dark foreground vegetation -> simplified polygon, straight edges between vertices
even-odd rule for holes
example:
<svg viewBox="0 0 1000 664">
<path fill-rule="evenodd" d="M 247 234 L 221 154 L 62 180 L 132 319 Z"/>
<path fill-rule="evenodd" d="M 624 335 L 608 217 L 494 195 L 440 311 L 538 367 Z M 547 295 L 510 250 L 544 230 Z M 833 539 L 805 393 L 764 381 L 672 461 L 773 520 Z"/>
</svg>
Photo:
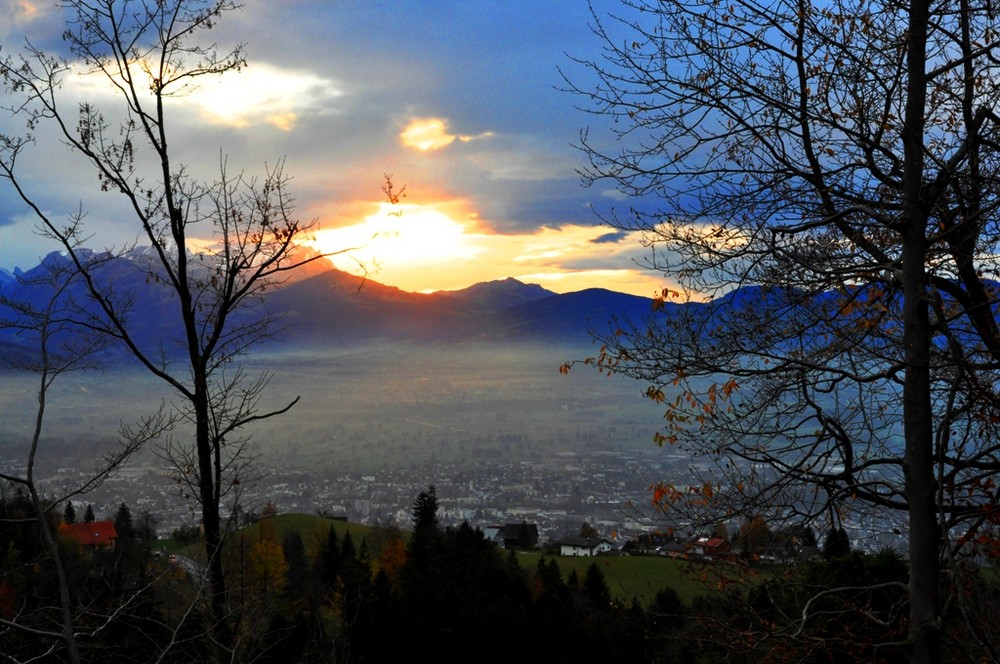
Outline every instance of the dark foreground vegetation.
<svg viewBox="0 0 1000 664">
<path fill-rule="evenodd" d="M 583 574 L 562 571 L 556 556 L 545 553 L 526 556 L 496 548 L 472 527 L 440 528 L 435 492 L 423 491 L 413 505 L 413 530 L 353 528 L 341 521 L 291 517 L 266 518 L 230 537 L 224 564 L 232 591 L 227 609 L 236 648 L 225 659 L 237 662 L 398 662 L 432 658 L 439 661 L 616 662 L 893 662 L 905 654 L 907 565 L 897 554 L 851 552 L 782 568 L 748 568 L 732 564 L 689 568 L 705 586 L 704 595 L 683 598 L 673 587 L 661 588 L 649 602 L 614 596 L 604 570 L 613 568 L 596 557 Z M 198 546 L 173 542 L 169 553 L 155 542 L 147 519 L 133 518 L 124 504 L 113 520 L 120 536 L 113 547 L 81 547 L 64 535 L 61 546 L 71 590 L 81 658 L 93 662 L 198 662 L 219 656 L 212 652 Z M 57 585 L 23 495 L 7 491 L 0 505 L 0 651 L 8 661 L 64 661 L 58 641 L 39 636 L 56 618 Z M 944 624 L 948 661 L 989 661 L 995 653 L 969 649 L 968 629 L 987 633 L 1000 608 L 1000 595 L 993 575 L 979 570 L 965 579 L 966 596 L 945 599 L 979 606 L 980 623 Z M 75 514 L 52 515 L 54 527 Z"/>
</svg>

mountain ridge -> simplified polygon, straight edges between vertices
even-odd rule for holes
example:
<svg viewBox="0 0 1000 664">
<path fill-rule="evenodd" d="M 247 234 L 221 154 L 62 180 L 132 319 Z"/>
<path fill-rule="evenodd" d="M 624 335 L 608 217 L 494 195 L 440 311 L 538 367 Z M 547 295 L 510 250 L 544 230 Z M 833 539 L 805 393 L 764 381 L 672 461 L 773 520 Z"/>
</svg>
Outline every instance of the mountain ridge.
<svg viewBox="0 0 1000 664">
<path fill-rule="evenodd" d="M 383 284 L 373 279 L 354 276 L 314 259 L 302 274 L 283 283 L 243 314 L 250 316 L 268 312 L 280 320 L 277 340 L 284 344 L 335 346 L 379 340 L 445 344 L 477 342 L 533 342 L 572 343 L 592 341 L 591 331 L 603 331 L 612 318 L 637 318 L 650 312 L 653 300 L 600 288 L 559 294 L 535 284 L 528 284 L 511 277 L 478 283 L 456 290 L 416 293 Z M 143 338 L 152 345 L 158 339 L 178 339 L 180 327 L 169 314 L 172 305 L 171 290 L 150 277 L 150 265 L 156 265 L 144 248 L 137 248 L 119 257 L 87 251 L 87 257 L 101 261 L 100 278 L 133 303 L 132 319 Z M 59 252 L 52 252 L 31 269 L 0 273 L 0 296 L 41 308 L 51 297 L 51 291 L 35 280 L 53 268 L 69 263 Z M 0 329 L 0 356 L 9 355 L 17 347 L 30 354 L 30 344 L 8 329 Z M 96 312 L 80 283 L 67 291 L 74 304 Z"/>
</svg>

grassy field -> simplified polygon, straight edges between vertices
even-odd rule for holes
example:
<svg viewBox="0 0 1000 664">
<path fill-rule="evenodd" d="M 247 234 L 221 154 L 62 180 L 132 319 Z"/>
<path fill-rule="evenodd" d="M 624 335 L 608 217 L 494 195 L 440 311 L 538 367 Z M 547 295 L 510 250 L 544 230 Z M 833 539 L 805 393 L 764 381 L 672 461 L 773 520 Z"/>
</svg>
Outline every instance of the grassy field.
<svg viewBox="0 0 1000 664">
<path fill-rule="evenodd" d="M 601 570 L 613 597 L 625 604 L 635 599 L 646 607 L 662 588 L 672 587 L 685 603 L 690 603 L 694 597 L 713 592 L 717 589 L 718 567 L 712 567 L 709 575 L 706 569 L 687 562 L 664 557 L 641 556 L 577 557 L 547 556 L 546 560 L 553 558 L 566 578 L 573 570 L 582 581 L 590 565 L 596 563 Z M 257 536 L 261 527 L 273 529 L 279 542 L 287 532 L 296 531 L 302 536 L 308 554 L 312 555 L 326 537 L 330 526 L 336 530 L 341 542 L 348 531 L 357 547 L 365 539 L 371 552 L 376 555 L 386 536 L 385 531 L 365 526 L 308 514 L 283 514 L 268 519 L 248 528 L 245 534 L 252 539 Z M 520 552 L 519 557 L 520 564 L 529 574 L 533 574 L 543 554 L 538 552 Z M 404 540 L 411 534 L 407 531 L 400 531 Z"/>
<path fill-rule="evenodd" d="M 671 558 L 647 556 L 619 556 L 577 557 L 550 556 L 545 559 L 554 559 L 566 578 L 573 570 L 582 582 L 590 565 L 596 563 L 603 574 L 612 596 L 622 603 L 630 603 L 634 597 L 642 606 L 647 606 L 661 589 L 672 587 L 688 606 L 695 597 L 717 591 L 717 573 L 722 570 L 716 567 L 707 568 Z M 534 552 L 526 552 L 519 555 L 522 566 L 533 573 L 542 554 Z"/>
<path fill-rule="evenodd" d="M 310 514 L 294 513 L 276 515 L 270 518 L 264 519 L 243 530 L 244 535 L 251 541 L 258 537 L 262 529 L 273 531 L 277 541 L 281 542 L 287 532 L 298 532 L 303 540 L 307 555 L 312 556 L 317 553 L 321 545 L 326 539 L 331 526 L 336 532 L 341 543 L 349 531 L 356 548 L 365 540 L 371 556 L 377 556 L 382 544 L 389 535 L 386 530 Z M 410 533 L 406 531 L 399 531 L 399 535 L 405 540 L 409 538 Z"/>
</svg>

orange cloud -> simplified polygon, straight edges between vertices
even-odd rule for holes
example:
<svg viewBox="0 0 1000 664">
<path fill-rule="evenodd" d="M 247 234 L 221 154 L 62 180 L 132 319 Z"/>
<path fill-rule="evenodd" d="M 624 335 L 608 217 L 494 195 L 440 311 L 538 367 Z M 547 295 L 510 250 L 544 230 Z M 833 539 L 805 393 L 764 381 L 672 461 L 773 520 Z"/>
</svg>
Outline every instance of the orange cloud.
<svg viewBox="0 0 1000 664">
<path fill-rule="evenodd" d="M 414 118 L 409 121 L 400 134 L 400 140 L 404 146 L 421 151 L 428 151 L 437 150 L 448 146 L 456 140 L 467 142 L 481 138 L 492 136 L 492 132 L 485 132 L 475 136 L 449 134 L 446 120 L 441 118 Z"/>
</svg>

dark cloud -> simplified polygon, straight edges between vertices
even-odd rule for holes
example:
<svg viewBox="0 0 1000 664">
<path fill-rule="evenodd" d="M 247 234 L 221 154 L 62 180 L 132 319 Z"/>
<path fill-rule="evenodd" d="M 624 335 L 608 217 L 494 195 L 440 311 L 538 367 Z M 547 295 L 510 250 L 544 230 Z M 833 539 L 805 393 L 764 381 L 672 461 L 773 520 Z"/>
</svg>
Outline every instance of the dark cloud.
<svg viewBox="0 0 1000 664">
<path fill-rule="evenodd" d="M 629 235 L 623 231 L 617 231 L 613 232 L 610 232 L 590 241 L 595 244 L 612 244 L 619 243 L 628 239 Z"/>
</svg>

